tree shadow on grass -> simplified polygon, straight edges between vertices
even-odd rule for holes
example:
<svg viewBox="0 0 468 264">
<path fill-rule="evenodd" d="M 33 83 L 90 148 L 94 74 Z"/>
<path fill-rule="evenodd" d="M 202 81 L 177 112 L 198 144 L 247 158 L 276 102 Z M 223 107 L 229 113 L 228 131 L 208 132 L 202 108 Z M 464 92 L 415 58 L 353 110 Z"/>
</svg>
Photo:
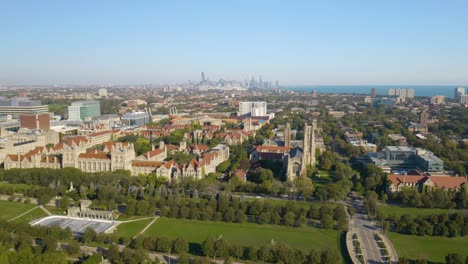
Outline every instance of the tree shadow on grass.
<svg viewBox="0 0 468 264">
<path fill-rule="evenodd" d="M 189 242 L 189 253 L 193 255 L 202 256 L 203 256 L 202 248 L 201 244 L 197 243 L 195 243 Z"/>
</svg>

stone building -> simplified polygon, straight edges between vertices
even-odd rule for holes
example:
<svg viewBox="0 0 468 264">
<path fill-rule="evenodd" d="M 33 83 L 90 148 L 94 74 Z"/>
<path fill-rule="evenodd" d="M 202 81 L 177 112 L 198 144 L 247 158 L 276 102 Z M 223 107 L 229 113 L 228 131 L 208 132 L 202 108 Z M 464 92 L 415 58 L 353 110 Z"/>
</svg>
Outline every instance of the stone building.
<svg viewBox="0 0 468 264">
<path fill-rule="evenodd" d="M 285 155 L 286 175 L 289 180 L 293 180 L 297 177 L 306 175 L 307 171 L 307 167 L 315 164 L 316 159 L 315 154 L 316 150 L 315 139 L 315 132 L 317 129 L 316 121 L 314 120 L 311 125 L 307 123 L 304 128 L 304 141 L 302 149 L 298 147 L 291 149 L 291 151 Z"/>
</svg>

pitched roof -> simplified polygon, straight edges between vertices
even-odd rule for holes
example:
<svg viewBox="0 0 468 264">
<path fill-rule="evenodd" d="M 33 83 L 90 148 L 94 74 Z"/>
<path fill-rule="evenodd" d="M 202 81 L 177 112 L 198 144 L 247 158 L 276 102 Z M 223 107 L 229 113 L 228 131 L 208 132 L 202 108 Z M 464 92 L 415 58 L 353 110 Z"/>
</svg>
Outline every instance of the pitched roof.
<svg viewBox="0 0 468 264">
<path fill-rule="evenodd" d="M 67 137 L 62 140 L 64 142 L 68 145 L 70 145 L 84 143 L 88 142 L 88 139 L 84 136 L 75 136 L 71 137 Z"/>
<path fill-rule="evenodd" d="M 137 167 L 150 167 L 157 168 L 161 166 L 162 164 L 161 162 L 151 161 L 143 161 L 135 160 L 133 161 L 132 162 L 132 166 Z"/>
<path fill-rule="evenodd" d="M 271 146 L 265 145 L 267 146 L 260 145 L 262 146 L 257 146 L 255 149 L 259 152 L 263 152 L 278 153 L 282 153 L 290 151 L 291 147 L 289 146 Z"/>
<path fill-rule="evenodd" d="M 427 178 L 429 179 L 428 180 L 432 181 L 436 187 L 449 189 L 460 188 L 464 183 L 465 185 L 467 181 L 465 177 L 461 177 L 441 176 L 431 176 Z"/>
<path fill-rule="evenodd" d="M 150 158 L 160 154 L 166 151 L 163 149 L 158 149 L 160 148 L 156 149 L 155 149 L 144 154 L 144 155 L 146 158 Z"/>
<path fill-rule="evenodd" d="M 81 153 L 78 158 L 87 159 L 99 159 L 110 160 L 110 159 L 105 153 L 101 152 L 99 153 Z"/>
<path fill-rule="evenodd" d="M 403 175 L 392 174 L 388 175 L 387 179 L 393 183 L 391 184 L 398 185 L 402 183 L 410 183 L 415 184 L 424 182 L 426 180 L 426 176 L 416 175 Z"/>
<path fill-rule="evenodd" d="M 450 189 L 459 188 L 463 185 L 467 183 L 467 179 L 463 177 L 439 176 L 434 176 L 412 175 L 400 175 L 390 174 L 387 179 L 393 183 L 391 184 L 398 185 L 404 183 L 418 184 L 430 182 L 434 183 L 435 187 L 442 188 Z"/>
</svg>

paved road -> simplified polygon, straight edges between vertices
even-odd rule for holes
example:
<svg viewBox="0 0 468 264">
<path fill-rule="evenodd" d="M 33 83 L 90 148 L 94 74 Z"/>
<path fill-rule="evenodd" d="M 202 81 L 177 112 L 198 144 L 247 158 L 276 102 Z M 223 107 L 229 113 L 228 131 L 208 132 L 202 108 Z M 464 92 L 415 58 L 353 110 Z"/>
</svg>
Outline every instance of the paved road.
<svg viewBox="0 0 468 264">
<path fill-rule="evenodd" d="M 379 232 L 375 224 L 368 220 L 367 215 L 362 213 L 363 211 L 362 201 L 354 200 L 350 203 L 356 208 L 356 212 L 354 216 L 354 226 L 350 227 L 352 231 L 357 233 L 361 246 L 362 251 L 367 263 L 372 264 L 383 263 L 383 261 L 379 248 L 375 239 L 374 234 Z"/>
</svg>

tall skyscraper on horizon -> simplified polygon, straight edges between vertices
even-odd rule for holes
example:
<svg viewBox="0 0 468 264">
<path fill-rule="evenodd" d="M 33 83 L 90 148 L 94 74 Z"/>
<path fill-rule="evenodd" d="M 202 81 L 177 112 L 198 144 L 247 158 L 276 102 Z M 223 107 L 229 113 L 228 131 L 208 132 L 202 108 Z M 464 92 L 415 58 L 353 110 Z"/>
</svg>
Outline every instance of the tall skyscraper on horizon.
<svg viewBox="0 0 468 264">
<path fill-rule="evenodd" d="M 455 87 L 454 95 L 454 99 L 457 101 L 459 101 L 462 96 L 465 95 L 465 88 L 463 87 L 457 87 L 456 89 Z"/>
<path fill-rule="evenodd" d="M 376 88 L 372 88 L 371 91 L 371 97 L 375 98 L 376 96 Z"/>
<path fill-rule="evenodd" d="M 201 72 L 201 82 L 203 85 L 206 81 L 204 73 L 205 72 Z"/>
</svg>

